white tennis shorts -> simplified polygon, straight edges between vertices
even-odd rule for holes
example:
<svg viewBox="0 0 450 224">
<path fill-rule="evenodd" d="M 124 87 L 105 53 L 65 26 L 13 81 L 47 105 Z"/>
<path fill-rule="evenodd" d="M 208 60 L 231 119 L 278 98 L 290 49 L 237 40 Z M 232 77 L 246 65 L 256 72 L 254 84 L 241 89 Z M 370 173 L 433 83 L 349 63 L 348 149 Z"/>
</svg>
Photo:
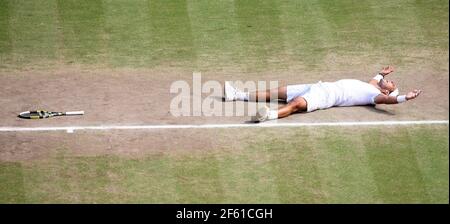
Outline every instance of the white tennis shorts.
<svg viewBox="0 0 450 224">
<path fill-rule="evenodd" d="M 306 100 L 307 104 L 307 112 L 311 112 L 320 109 L 325 109 L 330 107 L 329 102 L 327 102 L 327 93 L 322 87 L 320 81 L 319 83 L 311 84 L 289 85 L 287 87 L 287 103 L 288 103 L 298 97 L 302 97 Z"/>
</svg>

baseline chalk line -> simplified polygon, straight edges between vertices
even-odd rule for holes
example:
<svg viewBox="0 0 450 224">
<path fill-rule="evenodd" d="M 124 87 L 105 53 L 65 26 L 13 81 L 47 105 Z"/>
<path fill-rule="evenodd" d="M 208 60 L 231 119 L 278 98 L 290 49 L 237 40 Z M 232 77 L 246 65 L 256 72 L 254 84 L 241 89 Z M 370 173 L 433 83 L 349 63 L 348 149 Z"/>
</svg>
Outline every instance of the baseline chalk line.
<svg viewBox="0 0 450 224">
<path fill-rule="evenodd" d="M 242 124 L 210 124 L 188 125 L 116 125 L 94 126 L 72 126 L 50 127 L 0 127 L 0 132 L 25 132 L 48 131 L 65 131 L 69 133 L 79 130 L 137 130 L 142 129 L 146 130 L 157 129 L 197 129 L 220 128 L 253 128 L 276 127 L 298 127 L 321 126 L 371 126 L 394 125 L 420 125 L 449 124 L 449 120 L 420 120 L 416 121 L 371 121 L 349 122 L 328 122 L 306 123 L 284 123 L 274 122 Z"/>
</svg>

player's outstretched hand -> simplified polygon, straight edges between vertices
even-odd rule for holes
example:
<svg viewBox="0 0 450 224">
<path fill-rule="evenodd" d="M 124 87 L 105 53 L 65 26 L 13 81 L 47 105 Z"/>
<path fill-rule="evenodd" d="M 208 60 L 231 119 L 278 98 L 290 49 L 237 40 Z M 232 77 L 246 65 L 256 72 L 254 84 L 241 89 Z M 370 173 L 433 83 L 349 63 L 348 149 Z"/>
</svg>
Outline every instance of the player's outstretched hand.
<svg viewBox="0 0 450 224">
<path fill-rule="evenodd" d="M 395 69 L 391 66 L 388 66 L 384 68 L 380 71 L 380 74 L 383 76 L 385 76 L 393 72 L 394 70 Z"/>
<path fill-rule="evenodd" d="M 420 95 L 422 91 L 421 90 L 417 90 L 417 89 L 415 90 L 410 92 L 406 94 L 406 98 L 407 100 L 411 100 L 414 99 Z"/>
</svg>

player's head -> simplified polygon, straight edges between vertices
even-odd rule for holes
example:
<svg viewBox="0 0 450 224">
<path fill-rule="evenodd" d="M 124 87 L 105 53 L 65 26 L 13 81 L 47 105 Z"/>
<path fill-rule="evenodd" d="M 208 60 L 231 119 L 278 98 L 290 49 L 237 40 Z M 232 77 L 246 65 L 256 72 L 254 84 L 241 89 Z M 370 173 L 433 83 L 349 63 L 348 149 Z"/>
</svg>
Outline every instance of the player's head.
<svg viewBox="0 0 450 224">
<path fill-rule="evenodd" d="M 397 87 L 393 81 L 389 80 L 381 79 L 379 83 L 379 85 L 381 89 L 389 91 L 390 96 L 391 94 L 398 95 L 398 91 Z"/>
</svg>

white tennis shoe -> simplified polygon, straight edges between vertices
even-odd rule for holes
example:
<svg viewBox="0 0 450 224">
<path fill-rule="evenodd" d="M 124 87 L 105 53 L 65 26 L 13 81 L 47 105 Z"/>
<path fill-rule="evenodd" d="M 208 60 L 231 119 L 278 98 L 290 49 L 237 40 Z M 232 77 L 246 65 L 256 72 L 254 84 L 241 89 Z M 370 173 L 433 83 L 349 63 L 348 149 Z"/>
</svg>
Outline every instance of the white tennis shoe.
<svg viewBox="0 0 450 224">
<path fill-rule="evenodd" d="M 225 101 L 234 101 L 238 98 L 237 97 L 236 95 L 238 90 L 231 85 L 230 82 L 226 81 L 224 85 L 224 97 Z"/>
<path fill-rule="evenodd" d="M 265 106 L 261 108 L 257 111 L 256 115 L 251 117 L 251 121 L 256 122 L 262 122 L 267 121 L 269 117 L 269 113 L 270 109 L 266 104 Z"/>
</svg>

